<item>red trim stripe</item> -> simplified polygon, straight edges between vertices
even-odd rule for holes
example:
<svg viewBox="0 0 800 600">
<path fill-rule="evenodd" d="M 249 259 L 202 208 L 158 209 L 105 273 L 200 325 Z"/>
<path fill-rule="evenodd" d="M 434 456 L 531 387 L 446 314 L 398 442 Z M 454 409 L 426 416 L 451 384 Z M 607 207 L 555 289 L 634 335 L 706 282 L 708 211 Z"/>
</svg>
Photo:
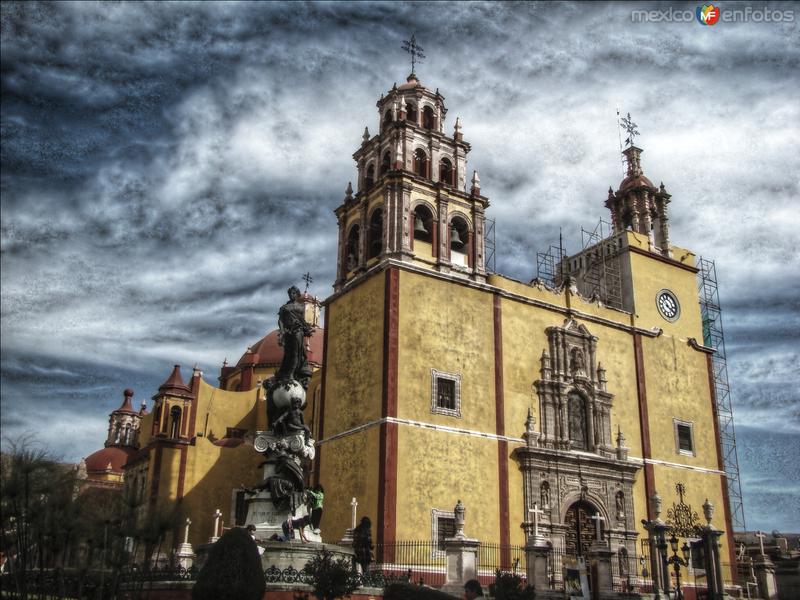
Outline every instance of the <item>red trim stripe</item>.
<svg viewBox="0 0 800 600">
<path fill-rule="evenodd" d="M 641 334 L 635 332 L 633 337 L 639 416 L 641 427 L 641 440 L 643 457 L 647 459 L 652 457 L 646 390 L 646 384 Z M 655 516 L 652 510 L 650 499 L 655 488 L 654 468 L 652 464 L 644 463 L 646 501 L 648 520 L 652 520 Z"/>
<path fill-rule="evenodd" d="M 505 568 L 509 567 L 511 562 L 509 546 L 510 542 L 510 506 L 509 502 L 508 443 L 504 440 L 498 440 L 498 467 L 500 542 L 502 548 L 501 565 Z M 493 300 L 494 350 L 495 392 L 496 434 L 500 436 L 505 436 L 504 409 L 503 351 L 502 342 L 502 314 L 501 297 L 495 293 Z"/>
<path fill-rule="evenodd" d="M 381 485 L 379 489 L 377 524 L 377 541 L 384 546 L 383 562 L 394 562 L 393 544 L 396 534 L 397 472 L 398 438 L 397 423 L 383 423 L 380 428 L 380 457 L 379 478 Z M 399 269 L 389 268 L 385 273 L 383 370 L 382 397 L 382 417 L 397 417 L 397 409 L 399 290 Z"/>
</svg>

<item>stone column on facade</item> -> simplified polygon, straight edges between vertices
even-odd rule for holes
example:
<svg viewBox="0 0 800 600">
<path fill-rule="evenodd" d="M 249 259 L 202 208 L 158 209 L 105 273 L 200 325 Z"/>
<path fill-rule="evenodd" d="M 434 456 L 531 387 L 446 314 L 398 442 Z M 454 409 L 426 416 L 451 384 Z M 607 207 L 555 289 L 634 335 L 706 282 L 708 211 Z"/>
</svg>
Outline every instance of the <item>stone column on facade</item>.
<svg viewBox="0 0 800 600">
<path fill-rule="evenodd" d="M 338 217 L 339 234 L 337 258 L 337 279 L 334 285 L 336 287 L 341 286 L 345 279 L 346 275 L 346 258 L 345 254 L 346 250 L 346 211 L 343 211 Z"/>
<path fill-rule="evenodd" d="M 477 554 L 480 543 L 477 539 L 468 538 L 464 532 L 465 515 L 466 511 L 463 504 L 459 498 L 454 510 L 456 529 L 455 535 L 451 538 L 446 538 L 444 542 L 446 558 L 446 577 L 443 591 L 460 593 L 466 581 L 477 578 Z"/>
<path fill-rule="evenodd" d="M 177 564 L 182 568 L 187 570 L 191 568 L 196 557 L 192 547 L 188 540 L 189 532 L 189 528 L 191 524 L 191 520 L 187 517 L 185 522 L 184 539 L 182 543 L 178 547 L 175 554 L 177 560 Z"/>
<path fill-rule="evenodd" d="M 441 272 L 449 272 L 450 263 L 449 244 L 450 237 L 448 229 L 448 218 L 449 200 L 444 194 L 437 194 L 437 205 L 438 221 L 437 225 L 439 234 L 438 241 L 437 264 Z"/>
</svg>

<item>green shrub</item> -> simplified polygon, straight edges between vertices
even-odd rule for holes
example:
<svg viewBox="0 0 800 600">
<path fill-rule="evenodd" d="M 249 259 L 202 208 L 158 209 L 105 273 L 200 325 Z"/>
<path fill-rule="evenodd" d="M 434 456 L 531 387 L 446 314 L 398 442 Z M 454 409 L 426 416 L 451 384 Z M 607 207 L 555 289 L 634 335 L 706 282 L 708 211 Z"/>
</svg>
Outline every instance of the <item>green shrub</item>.
<svg viewBox="0 0 800 600">
<path fill-rule="evenodd" d="M 350 594 L 358 587 L 359 579 L 350 559 L 342 558 L 335 559 L 330 551 L 323 549 L 305 565 L 305 570 L 311 575 L 314 594 L 319 600 L 333 600 Z"/>
<path fill-rule="evenodd" d="M 523 587 L 523 578 L 515 573 L 500 572 L 498 569 L 495 573 L 494 594 L 495 600 L 532 600 L 535 596 L 532 586 Z"/>
<path fill-rule="evenodd" d="M 200 572 L 192 593 L 193 600 L 262 600 L 266 586 L 257 546 L 247 531 L 241 528 L 233 528 L 226 533 L 212 546 L 207 561 Z"/>
</svg>

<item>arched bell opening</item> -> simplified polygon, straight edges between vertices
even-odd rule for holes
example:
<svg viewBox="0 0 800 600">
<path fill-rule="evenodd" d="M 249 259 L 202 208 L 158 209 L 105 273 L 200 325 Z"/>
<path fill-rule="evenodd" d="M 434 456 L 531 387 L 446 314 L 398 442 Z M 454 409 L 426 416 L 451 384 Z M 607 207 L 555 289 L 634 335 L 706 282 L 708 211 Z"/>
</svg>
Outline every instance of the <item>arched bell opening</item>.
<svg viewBox="0 0 800 600">
<path fill-rule="evenodd" d="M 368 260 L 379 256 L 382 252 L 383 220 L 383 212 L 382 208 L 376 208 L 373 212 L 370 218 L 369 225 L 367 242 Z"/>
</svg>

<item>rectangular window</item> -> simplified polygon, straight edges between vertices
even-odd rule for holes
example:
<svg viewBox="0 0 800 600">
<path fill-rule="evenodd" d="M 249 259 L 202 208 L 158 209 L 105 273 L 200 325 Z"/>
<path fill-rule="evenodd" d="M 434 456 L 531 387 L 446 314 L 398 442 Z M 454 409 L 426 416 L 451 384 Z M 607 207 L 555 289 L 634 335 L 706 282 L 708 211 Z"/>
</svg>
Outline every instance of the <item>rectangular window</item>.
<svg viewBox="0 0 800 600">
<path fill-rule="evenodd" d="M 674 419 L 676 450 L 678 454 L 693 456 L 696 454 L 694 445 L 693 434 L 693 423 Z"/>
<path fill-rule="evenodd" d="M 435 545 L 432 551 L 432 558 L 438 558 L 444 556 L 445 549 L 444 540 L 455 536 L 455 515 L 453 511 L 448 511 L 437 509 L 431 509 L 431 538 Z"/>
<path fill-rule="evenodd" d="M 432 383 L 431 412 L 450 416 L 461 417 L 460 388 L 460 375 L 440 372 L 432 368 L 431 373 Z"/>
</svg>

